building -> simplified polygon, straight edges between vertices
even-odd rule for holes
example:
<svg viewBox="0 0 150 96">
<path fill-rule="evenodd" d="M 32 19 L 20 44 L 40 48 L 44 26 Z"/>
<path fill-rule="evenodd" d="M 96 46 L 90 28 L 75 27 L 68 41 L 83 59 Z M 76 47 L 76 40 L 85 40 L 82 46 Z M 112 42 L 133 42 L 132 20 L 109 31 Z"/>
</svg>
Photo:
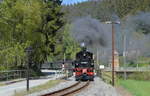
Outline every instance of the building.
<svg viewBox="0 0 150 96">
<path fill-rule="evenodd" d="M 114 54 L 114 68 L 119 68 L 120 67 L 119 64 L 119 54 L 115 49 Z M 112 67 L 112 56 L 109 61 L 109 67 Z"/>
</svg>

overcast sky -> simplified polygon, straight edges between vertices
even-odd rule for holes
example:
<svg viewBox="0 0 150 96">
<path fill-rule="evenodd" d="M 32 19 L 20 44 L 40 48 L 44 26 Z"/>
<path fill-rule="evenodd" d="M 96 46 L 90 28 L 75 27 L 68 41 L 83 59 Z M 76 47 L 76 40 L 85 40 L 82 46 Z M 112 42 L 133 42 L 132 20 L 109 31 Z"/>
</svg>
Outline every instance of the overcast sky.
<svg viewBox="0 0 150 96">
<path fill-rule="evenodd" d="M 63 4 L 67 5 L 76 3 L 79 2 L 83 2 L 88 0 L 63 0 Z"/>
</svg>

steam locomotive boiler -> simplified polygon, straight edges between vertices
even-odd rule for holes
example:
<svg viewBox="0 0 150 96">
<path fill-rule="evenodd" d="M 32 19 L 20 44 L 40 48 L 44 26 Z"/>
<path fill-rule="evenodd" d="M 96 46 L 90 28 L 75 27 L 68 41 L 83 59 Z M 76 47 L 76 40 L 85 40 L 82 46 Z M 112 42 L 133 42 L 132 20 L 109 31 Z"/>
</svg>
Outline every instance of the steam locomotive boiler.
<svg viewBox="0 0 150 96">
<path fill-rule="evenodd" d="M 83 47 L 81 51 L 76 54 L 76 59 L 73 63 L 74 65 L 75 79 L 77 81 L 81 80 L 85 80 L 94 81 L 94 64 L 93 53 L 92 53 L 88 51 L 87 51 L 85 47 Z"/>
</svg>

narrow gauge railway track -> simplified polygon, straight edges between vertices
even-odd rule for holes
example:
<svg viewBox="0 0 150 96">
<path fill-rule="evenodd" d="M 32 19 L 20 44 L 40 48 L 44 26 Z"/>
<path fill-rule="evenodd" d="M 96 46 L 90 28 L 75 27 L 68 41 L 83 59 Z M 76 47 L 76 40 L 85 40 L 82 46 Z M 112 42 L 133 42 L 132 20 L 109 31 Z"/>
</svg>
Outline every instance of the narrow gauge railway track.
<svg viewBox="0 0 150 96">
<path fill-rule="evenodd" d="M 78 82 L 70 86 L 63 89 L 61 89 L 57 91 L 52 92 L 47 94 L 41 95 L 44 96 L 69 96 L 82 90 L 86 88 L 90 83 L 89 81 L 87 82 Z"/>
</svg>

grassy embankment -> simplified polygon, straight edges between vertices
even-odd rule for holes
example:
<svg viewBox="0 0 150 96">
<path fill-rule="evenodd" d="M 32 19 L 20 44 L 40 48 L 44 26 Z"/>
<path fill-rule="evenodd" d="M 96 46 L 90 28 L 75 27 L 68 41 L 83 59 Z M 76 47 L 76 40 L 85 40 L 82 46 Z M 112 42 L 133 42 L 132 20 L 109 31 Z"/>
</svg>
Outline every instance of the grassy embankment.
<svg viewBox="0 0 150 96">
<path fill-rule="evenodd" d="M 150 72 L 145 72 L 141 73 L 135 73 L 129 76 L 128 79 L 129 80 L 124 80 L 120 78 L 119 80 L 118 76 L 115 76 L 115 82 L 116 86 L 121 86 L 128 90 L 133 96 L 150 96 L 150 90 L 149 92 L 150 88 L 150 80 L 149 82 L 150 78 Z M 105 82 L 110 83 L 111 79 L 111 72 L 107 72 L 103 73 L 103 76 L 102 76 Z"/>
<path fill-rule="evenodd" d="M 4 86 L 6 84 L 0 83 L 0 86 Z"/>
<path fill-rule="evenodd" d="M 132 96 L 150 96 L 150 90 L 149 92 L 150 88 L 150 81 L 146 81 L 136 80 L 121 80 L 120 79 L 119 84 L 125 88 L 130 92 L 134 95 Z"/>
<path fill-rule="evenodd" d="M 35 93 L 33 92 L 38 92 L 44 90 L 45 90 L 54 86 L 60 83 L 61 82 L 63 82 L 63 80 L 50 80 L 50 81 L 42 85 L 37 86 L 29 89 L 31 90 L 28 92 L 24 90 L 17 92 L 15 92 L 14 96 L 24 96 L 28 94 Z"/>
</svg>

